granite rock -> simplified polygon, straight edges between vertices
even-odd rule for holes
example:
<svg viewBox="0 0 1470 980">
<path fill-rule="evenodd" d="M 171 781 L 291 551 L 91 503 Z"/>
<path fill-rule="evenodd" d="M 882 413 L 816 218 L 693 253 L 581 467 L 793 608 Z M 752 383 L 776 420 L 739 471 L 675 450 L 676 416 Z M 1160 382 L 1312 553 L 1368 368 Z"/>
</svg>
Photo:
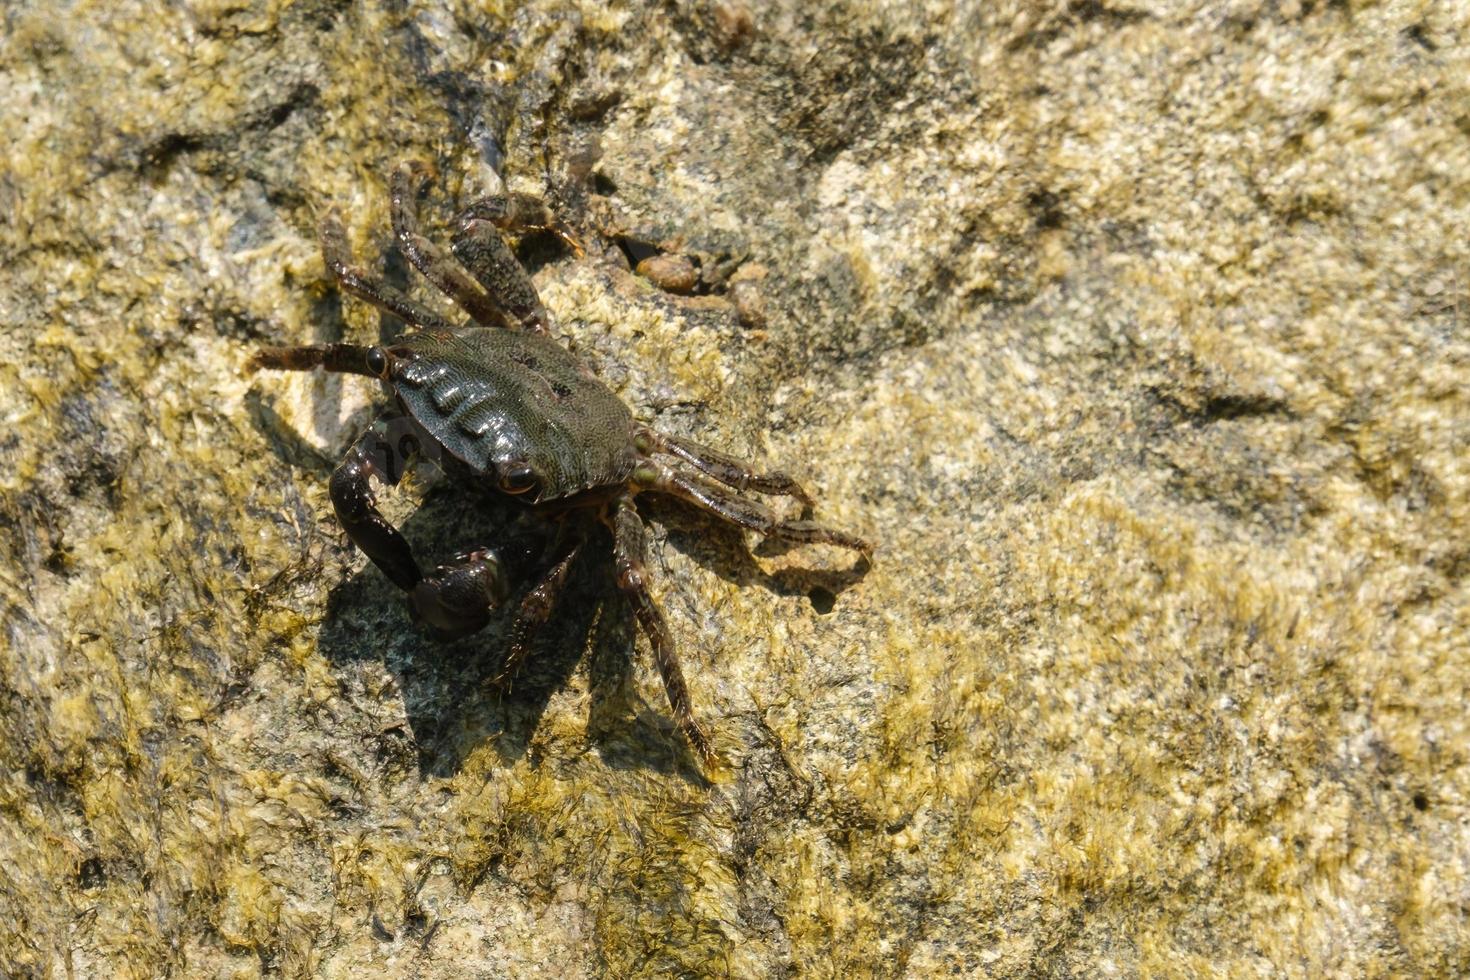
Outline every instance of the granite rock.
<svg viewBox="0 0 1470 980">
<path fill-rule="evenodd" d="M 19 2 L 0 14 L 0 258 L 0 948 L 6 976 L 520 976 L 552 967 L 565 976 L 1444 975 L 1469 972 L 1470 402 L 1470 21 L 1462 5 L 1406 2 L 915 3 L 223 0 Z M 435 643 L 336 525 L 325 490 L 333 461 L 372 415 L 375 393 L 354 379 L 248 374 L 255 346 L 390 336 L 399 327 L 329 288 L 314 243 L 319 215 L 337 205 L 363 262 L 427 298 L 388 238 L 386 174 L 410 156 L 435 165 L 426 215 L 501 186 L 546 196 L 585 239 L 585 255 L 534 239 L 521 249 L 558 324 L 642 418 L 798 473 L 819 496 L 818 517 L 879 542 L 871 568 L 819 547 L 775 552 L 671 506 L 653 506 L 652 566 L 701 714 L 728 766 L 702 774 L 671 726 L 661 688 L 600 556 L 582 564 L 532 663 L 508 693 L 485 686 L 505 646 L 505 618 L 470 640 Z M 497 528 L 498 508 L 428 482 L 383 500 L 424 553 L 441 557 Z M 631 272 L 652 256 L 681 256 L 698 274 L 686 297 Z"/>
</svg>

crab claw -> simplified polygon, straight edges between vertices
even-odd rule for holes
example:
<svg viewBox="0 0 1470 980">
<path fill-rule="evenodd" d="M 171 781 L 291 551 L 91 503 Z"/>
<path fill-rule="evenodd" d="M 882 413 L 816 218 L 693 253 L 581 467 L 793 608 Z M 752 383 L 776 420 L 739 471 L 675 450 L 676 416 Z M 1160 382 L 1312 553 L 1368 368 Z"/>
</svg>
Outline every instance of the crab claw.
<svg viewBox="0 0 1470 980">
<path fill-rule="evenodd" d="M 434 575 L 424 578 L 414 585 L 409 596 L 410 608 L 415 619 L 424 622 L 443 638 L 455 638 L 473 633 L 486 626 L 491 611 L 504 603 L 508 593 L 502 561 L 493 550 L 481 549 L 460 556 L 454 563 L 437 568 Z"/>
</svg>

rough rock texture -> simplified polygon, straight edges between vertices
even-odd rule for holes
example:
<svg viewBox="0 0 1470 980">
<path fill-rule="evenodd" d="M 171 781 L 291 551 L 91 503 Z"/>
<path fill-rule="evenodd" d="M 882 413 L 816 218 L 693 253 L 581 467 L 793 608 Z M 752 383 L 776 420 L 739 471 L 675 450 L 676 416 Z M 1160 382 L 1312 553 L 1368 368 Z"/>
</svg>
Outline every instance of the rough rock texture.
<svg viewBox="0 0 1470 980">
<path fill-rule="evenodd" d="M 761 976 L 1449 974 L 1470 971 L 1470 738 L 1464 704 L 1470 676 L 1470 13 L 1464 3 L 1260 2 L 563 2 L 18 0 L 0 10 L 0 621 L 0 971 L 9 976 L 526 976 Z M 337 203 L 364 263 L 411 283 L 389 240 L 384 181 L 394 161 L 414 155 L 439 169 L 425 213 L 439 215 L 495 181 L 549 196 L 589 245 L 581 259 L 545 240 L 522 243 L 549 308 L 640 416 L 802 474 L 820 498 L 819 517 L 881 542 L 868 572 L 826 548 L 770 554 L 671 505 L 657 506 L 652 565 L 703 717 L 729 767 L 704 777 L 676 736 L 644 643 L 609 586 L 605 555 L 583 564 L 532 665 L 507 695 L 488 689 L 507 624 L 447 646 L 423 635 L 388 582 L 345 542 L 324 493 L 332 462 L 373 411 L 365 382 L 243 372 L 255 345 L 389 334 L 398 326 L 329 289 L 314 245 L 317 216 Z M 494 531 L 497 507 L 439 489 L 385 496 L 417 545 L 439 557 Z M 656 253 L 685 255 L 699 272 L 692 296 L 674 296 L 628 270 Z"/>
</svg>

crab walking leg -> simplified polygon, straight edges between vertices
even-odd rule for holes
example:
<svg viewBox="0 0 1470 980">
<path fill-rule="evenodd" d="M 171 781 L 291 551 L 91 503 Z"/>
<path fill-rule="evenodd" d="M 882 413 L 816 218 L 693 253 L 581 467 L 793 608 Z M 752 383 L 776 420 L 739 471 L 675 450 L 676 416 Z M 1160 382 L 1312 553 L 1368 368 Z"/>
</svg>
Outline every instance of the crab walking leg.
<svg viewBox="0 0 1470 980">
<path fill-rule="evenodd" d="M 703 473 L 741 492 L 750 489 L 767 494 L 793 497 L 809 508 L 815 502 L 794 479 L 782 472 L 759 473 L 738 459 L 683 437 L 661 433 L 645 427 L 637 436 L 647 441 L 652 451 L 674 456 L 686 462 Z"/>
<path fill-rule="evenodd" d="M 251 370 L 269 369 L 280 370 L 310 370 L 320 367 L 330 372 L 359 374 L 370 377 L 378 376 L 367 365 L 367 356 L 371 348 L 347 344 L 330 344 L 290 347 L 276 347 L 259 349 L 251 358 L 248 365 Z"/>
<path fill-rule="evenodd" d="M 692 503 L 737 525 L 776 539 L 797 543 L 820 543 L 846 548 L 870 555 L 873 546 L 862 538 L 806 520 L 785 521 L 778 519 L 772 511 L 759 502 L 740 496 L 702 479 L 662 467 L 656 467 L 654 476 L 647 488 L 668 493 Z"/>
<path fill-rule="evenodd" d="M 397 485 L 404 471 L 397 452 L 386 437 L 386 417 L 380 419 L 353 447 L 334 471 L 329 484 L 329 492 L 338 518 L 349 537 L 388 578 L 401 589 L 409 592 L 421 581 L 422 575 L 405 538 L 378 512 L 370 481 L 374 475 L 388 485 Z"/>
<path fill-rule="evenodd" d="M 507 226 L 498 223 L 494 216 L 516 210 L 505 203 L 506 198 L 488 198 L 472 205 L 458 216 L 451 248 L 455 257 L 467 268 L 514 325 L 537 332 L 548 332 L 549 318 L 531 279 L 497 229 Z"/>
<path fill-rule="evenodd" d="M 766 505 L 738 495 L 708 480 L 654 463 L 639 467 L 633 478 L 644 488 L 672 495 L 719 516 L 737 526 L 755 530 L 770 538 L 802 544 L 834 545 L 873 555 L 873 545 L 856 535 L 820 525 L 812 520 L 779 520 Z"/>
<path fill-rule="evenodd" d="M 494 680 L 498 683 L 510 680 L 520 668 L 529 653 L 536 634 L 549 618 L 556 600 L 566 581 L 570 569 L 580 550 L 580 541 L 563 557 L 521 601 L 512 628 L 512 643 L 503 668 Z"/>
<path fill-rule="evenodd" d="M 319 233 L 324 264 L 343 290 L 418 327 L 429 329 L 452 329 L 450 323 L 431 310 L 411 300 L 389 285 L 371 280 L 353 261 L 339 214 L 334 209 L 322 220 Z"/>
<path fill-rule="evenodd" d="M 547 231 L 553 233 L 575 252 L 580 254 L 582 250 L 580 245 L 551 213 L 543 201 L 531 195 L 518 193 L 488 196 L 474 201 L 460 215 L 460 221 L 471 219 L 482 220 L 504 231 Z"/>
<path fill-rule="evenodd" d="M 480 324 L 487 326 L 507 326 L 508 316 L 458 262 L 419 232 L 416 198 L 425 172 L 424 164 L 406 161 L 398 167 L 391 178 L 391 215 L 393 228 L 403 253 L 424 276 Z"/>
<path fill-rule="evenodd" d="M 696 721 L 671 634 L 661 611 L 648 590 L 643 564 L 644 546 L 644 528 L 630 497 L 624 496 L 614 502 L 610 518 L 613 529 L 613 544 L 618 586 L 628 597 L 639 625 L 648 636 L 676 723 L 693 749 L 707 766 L 717 759 L 707 736 Z"/>
</svg>

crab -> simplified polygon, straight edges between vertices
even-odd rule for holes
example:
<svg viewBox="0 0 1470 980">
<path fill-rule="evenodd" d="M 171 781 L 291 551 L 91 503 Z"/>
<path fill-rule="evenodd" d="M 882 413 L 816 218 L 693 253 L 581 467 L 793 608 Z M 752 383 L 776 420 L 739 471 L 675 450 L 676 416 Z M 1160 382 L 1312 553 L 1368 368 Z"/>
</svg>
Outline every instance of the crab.
<svg viewBox="0 0 1470 980">
<path fill-rule="evenodd" d="M 425 165 L 408 161 L 390 179 L 392 224 L 399 248 L 420 273 L 469 316 L 471 323 L 458 325 L 367 274 L 353 263 L 339 213 L 330 211 L 320 227 L 324 264 L 341 290 L 402 319 L 411 329 L 393 342 L 374 346 L 339 344 L 263 348 L 253 355 L 251 369 L 323 370 L 379 379 L 394 403 L 349 450 L 330 478 L 329 491 L 337 518 L 353 543 L 408 597 L 411 614 L 443 639 L 475 633 L 523 585 L 510 633 L 510 648 L 497 679 L 510 678 L 528 655 L 538 628 L 545 623 L 584 543 L 599 524 L 610 529 L 616 581 L 648 641 L 677 727 L 706 766 L 718 761 L 709 738 L 695 716 L 669 625 L 651 593 L 645 563 L 645 530 L 634 500 L 640 493 L 664 493 L 737 526 L 792 544 L 821 543 L 872 555 L 866 539 L 810 521 L 812 497 L 783 472 L 760 472 L 734 457 L 642 423 L 578 356 L 552 336 L 553 320 L 501 232 L 549 231 L 576 245 L 539 199 L 510 193 L 476 200 L 457 215 L 449 253 L 420 233 L 416 201 L 429 171 Z M 525 522 L 555 524 L 550 547 L 527 547 L 520 538 L 466 550 L 426 575 L 404 537 L 377 509 L 372 480 L 396 486 L 407 466 L 424 457 L 434 458 L 448 475 L 518 501 Z M 783 519 L 749 492 L 792 498 L 802 506 L 800 519 Z"/>
</svg>

